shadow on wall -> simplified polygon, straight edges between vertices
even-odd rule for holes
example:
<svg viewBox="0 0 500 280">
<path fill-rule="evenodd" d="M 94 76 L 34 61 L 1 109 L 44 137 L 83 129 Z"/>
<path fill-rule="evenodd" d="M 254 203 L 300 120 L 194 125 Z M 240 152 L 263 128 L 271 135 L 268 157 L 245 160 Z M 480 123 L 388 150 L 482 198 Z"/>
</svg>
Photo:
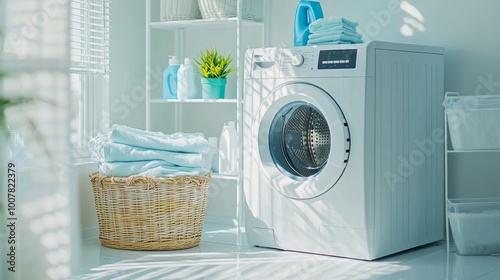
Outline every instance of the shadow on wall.
<svg viewBox="0 0 500 280">
<path fill-rule="evenodd" d="M 425 33 L 426 29 L 424 25 L 425 18 L 418 8 L 407 1 L 391 0 L 387 2 L 385 9 L 379 10 L 370 10 L 370 19 L 364 24 L 361 27 L 360 33 L 363 34 L 363 41 L 371 41 L 380 36 L 383 31 L 389 27 L 394 18 L 402 13 L 403 13 L 402 20 L 402 24 L 399 29 L 401 35 L 408 37 L 414 36 L 416 31 L 417 32 Z"/>
</svg>

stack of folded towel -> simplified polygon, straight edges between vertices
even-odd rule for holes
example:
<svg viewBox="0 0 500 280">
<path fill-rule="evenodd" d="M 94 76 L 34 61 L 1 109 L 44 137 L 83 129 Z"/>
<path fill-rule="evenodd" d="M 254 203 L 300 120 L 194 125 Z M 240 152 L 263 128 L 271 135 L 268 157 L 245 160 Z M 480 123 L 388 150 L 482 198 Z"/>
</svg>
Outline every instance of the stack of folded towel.
<svg viewBox="0 0 500 280">
<path fill-rule="evenodd" d="M 323 18 L 317 20 L 313 22 L 309 25 L 310 34 L 308 38 L 308 45 L 318 45 L 339 44 L 343 44 L 362 43 L 362 35 L 357 32 L 356 30 L 358 23 L 353 22 L 341 17 L 332 17 L 327 19 Z"/>
<path fill-rule="evenodd" d="M 203 167 L 203 154 L 208 152 L 208 142 L 201 133 L 184 133 L 180 132 L 172 134 L 164 134 L 160 132 L 154 132 L 141 130 L 121 125 L 114 124 L 110 132 L 103 134 L 99 134 L 89 141 L 89 149 L 93 159 L 99 162 L 99 170 L 100 176 L 126 177 L 133 175 L 141 175 L 151 177 L 162 177 L 184 175 L 200 175 L 208 173 L 209 169 Z"/>
</svg>

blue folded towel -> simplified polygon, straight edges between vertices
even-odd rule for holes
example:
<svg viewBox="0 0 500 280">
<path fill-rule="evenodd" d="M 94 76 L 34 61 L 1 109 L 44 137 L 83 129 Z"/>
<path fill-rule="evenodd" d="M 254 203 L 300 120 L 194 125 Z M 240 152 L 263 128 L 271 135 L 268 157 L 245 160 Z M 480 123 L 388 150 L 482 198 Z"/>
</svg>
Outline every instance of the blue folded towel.
<svg viewBox="0 0 500 280">
<path fill-rule="evenodd" d="M 127 177 L 133 175 L 140 175 L 150 177 L 163 177 L 185 175 L 191 175 L 196 176 L 205 174 L 209 172 L 209 169 L 203 168 L 176 166 L 164 161 L 144 161 L 122 162 L 102 162 L 99 166 L 99 172 L 102 177 L 108 176 L 117 177 Z"/>
<path fill-rule="evenodd" d="M 112 143 L 108 142 L 102 144 L 99 148 L 92 151 L 92 158 L 97 161 L 102 162 L 114 162 L 137 161 L 160 160 L 170 163 L 174 165 L 189 167 L 203 167 L 203 161 L 202 154 L 198 153 L 187 153 L 173 152 L 161 150 L 146 149 L 117 143 Z"/>
<path fill-rule="evenodd" d="M 357 28 L 347 24 L 339 23 L 341 24 L 331 25 L 325 26 L 317 29 L 313 32 L 309 32 L 312 33 L 314 33 L 330 31 L 335 31 L 344 30 L 349 31 L 356 32 Z"/>
<path fill-rule="evenodd" d="M 345 35 L 346 34 L 333 34 L 329 35 L 326 35 L 319 38 L 312 39 L 308 40 L 308 45 L 323 44 L 331 44 L 332 42 L 341 41 L 353 43 L 360 43 L 364 42 L 359 38 Z"/>
<path fill-rule="evenodd" d="M 158 132 L 144 131 L 121 125 L 114 124 L 112 128 L 110 136 L 110 141 L 114 143 L 119 143 L 142 148 L 168 151 L 175 152 L 198 153 L 204 153 L 208 152 L 208 140 L 200 133 L 185 133 L 179 132 L 172 134 L 165 134 Z"/>
<path fill-rule="evenodd" d="M 346 41 L 337 40 L 335 41 L 329 41 L 321 42 L 313 44 L 309 44 L 308 42 L 307 46 L 318 45 L 327 45 L 344 44 L 352 44 L 352 42 Z"/>
<path fill-rule="evenodd" d="M 113 125 L 110 133 L 100 133 L 89 141 L 89 148 L 93 159 L 99 161 L 99 171 L 101 176 L 127 177 L 133 175 L 141 175 L 151 177 L 162 177 L 184 175 L 200 175 L 208 173 L 209 169 L 203 167 L 203 154 L 208 151 L 208 140 L 200 133 L 184 133 L 180 132 L 168 135 L 160 132 L 145 131 L 121 125 Z"/>
<path fill-rule="evenodd" d="M 348 20 L 342 17 L 331 17 L 329 18 L 322 18 L 317 20 L 313 22 L 309 25 L 309 29 L 311 33 L 317 32 L 323 29 L 324 30 L 341 25 L 347 26 L 354 30 L 358 27 L 358 23 L 351 21 Z"/>
<path fill-rule="evenodd" d="M 361 37 L 363 36 L 355 31 L 342 30 L 339 30 L 335 31 L 324 31 L 313 33 L 310 34 L 308 38 L 309 40 L 314 39 L 322 38 L 326 36 L 329 36 L 339 34 L 337 35 L 343 34 L 347 36 L 358 38 L 363 38 Z"/>
</svg>

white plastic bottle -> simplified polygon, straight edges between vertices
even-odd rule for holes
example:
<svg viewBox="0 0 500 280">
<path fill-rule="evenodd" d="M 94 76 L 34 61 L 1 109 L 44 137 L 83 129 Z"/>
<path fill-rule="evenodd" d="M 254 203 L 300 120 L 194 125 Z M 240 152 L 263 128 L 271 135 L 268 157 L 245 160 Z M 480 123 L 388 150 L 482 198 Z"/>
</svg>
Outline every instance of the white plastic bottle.
<svg viewBox="0 0 500 280">
<path fill-rule="evenodd" d="M 238 171 L 238 134 L 237 134 L 234 121 L 229 121 L 231 122 L 225 123 L 221 133 L 219 144 L 219 173 L 226 175 L 237 175 Z"/>
<path fill-rule="evenodd" d="M 193 99 L 200 98 L 200 92 L 198 84 L 200 80 L 196 72 L 195 66 L 192 62 L 192 58 L 185 58 L 184 64 L 181 64 L 178 73 L 178 85 L 177 94 L 178 98 L 182 100 L 187 99 Z"/>
</svg>

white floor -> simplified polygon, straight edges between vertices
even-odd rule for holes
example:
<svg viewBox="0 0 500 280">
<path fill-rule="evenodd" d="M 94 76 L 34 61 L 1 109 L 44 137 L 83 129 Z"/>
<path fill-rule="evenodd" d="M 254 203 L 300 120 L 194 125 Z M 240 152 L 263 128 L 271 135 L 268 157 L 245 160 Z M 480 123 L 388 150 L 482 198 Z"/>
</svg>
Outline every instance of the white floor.
<svg viewBox="0 0 500 280">
<path fill-rule="evenodd" d="M 474 279 L 487 280 L 500 280 L 500 256 L 461 256 L 456 254 L 452 242 L 448 252 L 446 242 L 435 243 L 370 262 L 350 259 L 268 249 L 249 246 L 238 246 L 220 243 L 214 238 L 204 238 L 199 246 L 189 249 L 173 251 L 130 251 L 114 249 L 101 246 L 97 237 L 84 240 L 80 271 L 72 279 L 242 279 L 333 279 L 337 280 L 376 279 L 432 280 L 449 279 L 470 280 Z"/>
</svg>

